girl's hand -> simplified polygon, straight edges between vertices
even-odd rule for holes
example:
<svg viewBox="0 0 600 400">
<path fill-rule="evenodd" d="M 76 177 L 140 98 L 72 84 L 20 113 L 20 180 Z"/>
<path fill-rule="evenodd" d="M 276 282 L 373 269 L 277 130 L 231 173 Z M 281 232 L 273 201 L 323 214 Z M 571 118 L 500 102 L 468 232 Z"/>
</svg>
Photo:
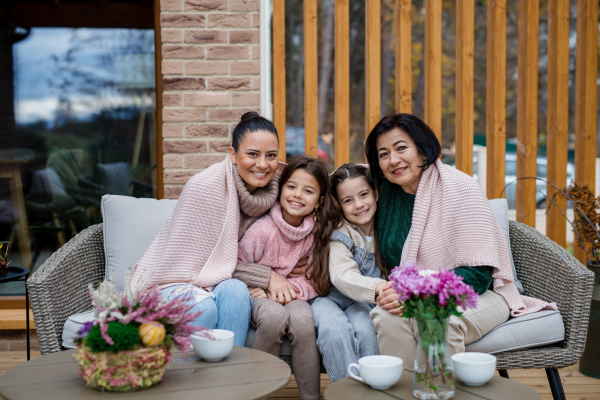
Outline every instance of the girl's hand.
<svg viewBox="0 0 600 400">
<path fill-rule="evenodd" d="M 284 277 L 271 270 L 271 272 L 267 290 L 270 294 L 270 299 L 284 305 L 288 303 L 297 298 L 296 291 L 291 283 Z"/>
<path fill-rule="evenodd" d="M 253 288 L 249 288 L 249 292 L 252 298 L 264 298 L 268 299 L 268 296 L 265 290 L 261 288 L 257 287 L 251 287 Z"/>
<path fill-rule="evenodd" d="M 308 263 L 308 257 L 306 257 L 300 260 L 299 260 L 295 267 L 292 270 L 288 275 L 288 278 L 295 278 L 300 277 L 306 275 L 307 272 L 309 268 Z"/>
</svg>

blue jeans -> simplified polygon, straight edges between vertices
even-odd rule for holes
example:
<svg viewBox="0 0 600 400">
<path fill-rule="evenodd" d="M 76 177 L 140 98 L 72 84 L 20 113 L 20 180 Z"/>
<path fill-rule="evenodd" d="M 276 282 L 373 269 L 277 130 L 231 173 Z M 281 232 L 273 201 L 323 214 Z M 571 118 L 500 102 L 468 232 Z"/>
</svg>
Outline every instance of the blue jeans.
<svg viewBox="0 0 600 400">
<path fill-rule="evenodd" d="M 317 331 L 317 346 L 322 356 L 324 365 L 331 381 L 333 382 L 348 376 L 347 368 L 350 363 L 358 363 L 359 358 L 371 355 L 379 355 L 377 337 L 369 314 L 374 305 L 354 301 L 349 299 L 343 304 L 339 304 L 339 298 L 318 297 L 311 305 L 313 312 L 315 324 Z"/>
<path fill-rule="evenodd" d="M 241 346 L 245 345 L 247 335 L 250 323 L 252 304 L 252 300 L 247 287 L 244 283 L 236 279 L 230 279 L 222 282 L 214 287 L 211 297 L 207 297 L 196 303 L 194 299 L 190 303 L 190 312 L 204 311 L 192 324 L 196 326 L 202 326 L 211 329 L 224 329 L 234 332 L 234 345 Z M 166 298 L 175 290 L 185 285 L 178 285 L 169 287 L 161 290 L 161 294 Z"/>
</svg>

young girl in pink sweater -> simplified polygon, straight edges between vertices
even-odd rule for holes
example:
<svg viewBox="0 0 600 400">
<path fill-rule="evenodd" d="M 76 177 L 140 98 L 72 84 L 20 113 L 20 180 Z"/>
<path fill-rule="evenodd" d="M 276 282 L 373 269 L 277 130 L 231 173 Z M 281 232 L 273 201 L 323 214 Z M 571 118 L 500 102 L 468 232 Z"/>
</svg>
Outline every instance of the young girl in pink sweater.
<svg viewBox="0 0 600 400">
<path fill-rule="evenodd" d="M 315 246 L 315 236 L 320 237 L 327 223 L 323 217 L 325 209 L 330 208 L 328 172 L 321 161 L 305 156 L 297 156 L 290 159 L 279 180 L 279 201 L 271 209 L 269 213 L 258 220 L 248 229 L 238 245 L 238 259 L 243 262 L 262 264 L 272 267 L 274 271 L 286 277 L 301 259 L 308 257 L 311 267 L 305 276 L 288 278 L 297 292 L 297 299 L 283 305 L 270 299 L 268 293 L 259 288 L 250 288 L 253 298 L 252 316 L 251 323 L 257 330 L 251 347 L 279 356 L 283 336 L 287 334 L 291 341 L 293 370 L 296 378 L 301 399 L 320 399 L 320 359 L 316 344 L 313 316 L 309 301 L 318 296 L 319 288 L 322 284 L 314 281 L 312 252 Z M 318 273 L 314 276 L 322 276 Z"/>
</svg>

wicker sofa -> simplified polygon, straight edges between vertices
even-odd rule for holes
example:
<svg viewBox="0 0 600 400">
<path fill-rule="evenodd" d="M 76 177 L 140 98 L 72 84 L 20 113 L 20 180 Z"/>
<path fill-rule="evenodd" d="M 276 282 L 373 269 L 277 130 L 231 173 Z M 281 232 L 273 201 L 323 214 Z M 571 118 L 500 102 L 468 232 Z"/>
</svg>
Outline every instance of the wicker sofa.
<svg viewBox="0 0 600 400">
<path fill-rule="evenodd" d="M 578 361 L 585 347 L 594 275 L 562 248 L 532 228 L 520 223 L 509 221 L 511 249 L 518 276 L 527 295 L 557 304 L 564 322 L 565 334 L 564 341 L 550 345 L 497 353 L 497 368 L 503 376 L 508 377 L 506 370 L 511 369 L 536 368 L 546 369 L 550 385 L 555 399 L 564 399 L 564 394 L 557 369 L 572 365 Z M 63 326 L 68 316 L 92 309 L 87 290 L 88 284 L 101 282 L 105 275 L 105 260 L 103 244 L 103 224 L 98 224 L 85 229 L 51 256 L 27 281 L 39 343 L 42 354 L 65 350 L 61 346 Z"/>
</svg>

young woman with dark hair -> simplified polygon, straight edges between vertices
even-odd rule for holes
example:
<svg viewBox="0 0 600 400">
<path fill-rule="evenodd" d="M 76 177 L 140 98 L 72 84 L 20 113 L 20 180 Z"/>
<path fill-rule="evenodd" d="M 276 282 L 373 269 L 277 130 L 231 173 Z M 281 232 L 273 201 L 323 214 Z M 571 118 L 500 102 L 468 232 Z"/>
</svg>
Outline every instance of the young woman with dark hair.
<svg viewBox="0 0 600 400">
<path fill-rule="evenodd" d="M 252 223 L 268 211 L 276 201 L 278 193 L 278 157 L 279 140 L 274 125 L 254 112 L 245 113 L 233 132 L 230 153 L 224 160 L 193 176 L 186 184 L 179 198 L 176 208 L 135 268 L 131 284 L 145 287 L 157 284 L 165 297 L 171 298 L 193 292 L 194 298 L 189 307 L 193 311 L 204 310 L 203 314 L 194 322 L 200 326 L 230 330 L 235 333 L 234 344 L 244 347 L 250 321 L 252 301 L 246 283 L 255 283 L 262 270 L 262 281 L 271 282 L 277 292 L 286 291 L 288 297 L 296 296 L 293 287 L 283 279 L 284 285 L 278 278 L 270 279 L 270 268 L 243 264 L 245 269 L 236 276 L 245 281 L 231 278 L 238 265 L 237 256 L 238 241 Z"/>
</svg>

